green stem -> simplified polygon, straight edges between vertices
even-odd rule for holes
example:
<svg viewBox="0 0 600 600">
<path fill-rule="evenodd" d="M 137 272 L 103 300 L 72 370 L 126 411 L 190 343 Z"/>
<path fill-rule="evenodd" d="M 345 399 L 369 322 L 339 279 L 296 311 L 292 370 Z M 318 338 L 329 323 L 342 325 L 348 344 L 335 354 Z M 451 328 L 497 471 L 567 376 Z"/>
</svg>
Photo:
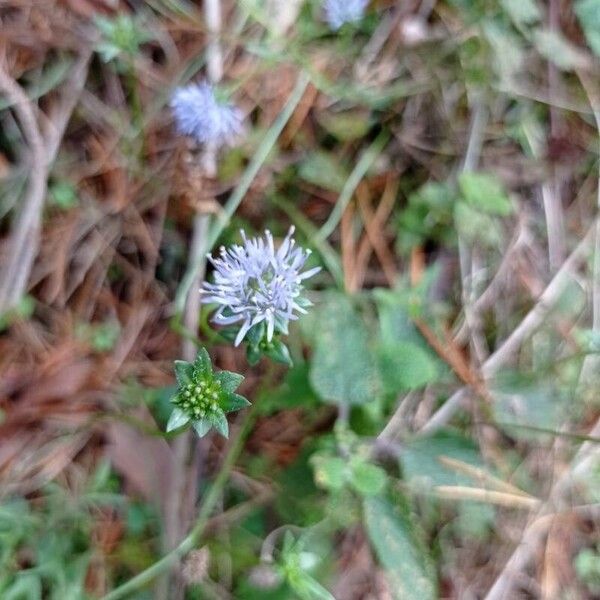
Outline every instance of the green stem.
<svg viewBox="0 0 600 600">
<path fill-rule="evenodd" d="M 129 55 L 126 70 L 126 81 L 128 89 L 132 117 L 132 121 L 136 135 L 132 137 L 134 140 L 141 129 L 143 118 L 143 111 L 141 102 L 138 91 L 137 79 L 134 64 L 134 60 L 132 55 Z"/>
<path fill-rule="evenodd" d="M 263 165 L 267 160 L 281 133 L 296 108 L 300 102 L 309 83 L 309 79 L 305 74 L 301 74 L 285 106 L 265 136 L 241 178 L 238 185 L 228 200 L 221 212 L 213 222 L 205 239 L 201 250 L 198 254 L 201 258 L 200 262 L 196 261 L 190 265 L 179 287 L 175 301 L 176 312 L 182 312 L 188 292 L 196 277 L 197 272 L 204 260 L 206 253 L 210 251 L 242 201 L 256 176 Z"/>
<path fill-rule="evenodd" d="M 118 600 L 149 584 L 152 580 L 171 567 L 197 545 L 203 534 L 212 512 L 222 493 L 224 487 L 228 480 L 234 465 L 243 448 L 244 443 L 254 421 L 257 404 L 255 403 L 248 411 L 237 437 L 232 443 L 215 480 L 208 492 L 200 509 L 195 525 L 179 545 L 148 568 L 104 596 L 101 600 Z"/>
<path fill-rule="evenodd" d="M 314 242 L 321 242 L 327 239 L 336 228 L 341 220 L 344 212 L 360 182 L 385 147 L 391 135 L 384 129 L 367 150 L 363 153 L 355 167 L 346 181 L 336 204 L 329 217 L 315 237 Z"/>
<path fill-rule="evenodd" d="M 313 245 L 320 255 L 327 269 L 332 276 L 338 288 L 342 289 L 344 284 L 343 271 L 338 256 L 326 239 L 319 239 L 318 230 L 293 203 L 280 196 L 276 196 L 272 198 L 273 204 L 283 210 L 297 227 Z"/>
</svg>

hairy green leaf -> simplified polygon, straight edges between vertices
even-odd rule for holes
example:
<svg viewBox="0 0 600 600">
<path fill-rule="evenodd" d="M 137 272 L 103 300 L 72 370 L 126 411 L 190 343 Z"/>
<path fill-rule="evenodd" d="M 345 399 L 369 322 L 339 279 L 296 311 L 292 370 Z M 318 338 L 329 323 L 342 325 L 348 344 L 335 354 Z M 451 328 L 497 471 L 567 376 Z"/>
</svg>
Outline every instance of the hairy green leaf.
<svg viewBox="0 0 600 600">
<path fill-rule="evenodd" d="M 383 345 L 379 348 L 378 355 L 381 375 L 386 390 L 392 393 L 419 388 L 435 380 L 438 376 L 437 364 L 431 358 L 429 353 L 415 343 L 399 341 L 395 344 Z"/>
<path fill-rule="evenodd" d="M 409 514 L 394 507 L 385 499 L 374 497 L 364 499 L 364 514 L 366 530 L 380 562 L 385 569 L 394 598 L 398 600 L 435 600 L 437 597 L 435 576 L 430 565 L 430 559 L 419 540 L 416 528 L 413 524 Z"/>
<path fill-rule="evenodd" d="M 540 21 L 542 14 L 535 0 L 501 0 L 502 5 L 516 25 L 527 25 Z"/>
<path fill-rule="evenodd" d="M 311 152 L 301 164 L 299 170 L 299 176 L 303 179 L 324 189 L 339 192 L 343 187 L 348 175 L 333 155 L 323 152 Z"/>
<path fill-rule="evenodd" d="M 213 426 L 219 434 L 220 433 L 223 437 L 228 438 L 229 436 L 229 428 L 227 418 L 223 410 L 219 409 L 211 414 L 209 418 Z"/>
<path fill-rule="evenodd" d="M 467 204 L 480 211 L 494 215 L 503 216 L 508 216 L 512 211 L 512 205 L 508 196 L 501 182 L 493 175 L 485 173 L 465 172 L 460 175 L 459 180 L 459 185 L 464 199 Z"/>
<path fill-rule="evenodd" d="M 348 468 L 347 467 L 347 462 L 341 458 L 332 456 L 324 456 L 314 455 L 311 460 L 314 469 L 316 485 L 329 490 L 338 490 L 342 488 L 346 481 Z"/>
<path fill-rule="evenodd" d="M 331 294 L 318 312 L 315 347 L 311 363 L 310 380 L 315 390 L 324 401 L 339 404 L 362 404 L 376 398 L 380 390 L 380 382 L 372 350 L 369 343 L 367 329 L 361 318 L 354 309 L 349 299 L 342 294 Z"/>
<path fill-rule="evenodd" d="M 375 496 L 381 493 L 386 485 L 387 477 L 385 470 L 378 466 L 359 460 L 352 461 L 350 476 L 350 483 L 354 490 L 363 496 Z"/>
<path fill-rule="evenodd" d="M 213 424 L 213 423 L 205 419 L 202 420 L 198 420 L 193 422 L 194 429 L 200 438 L 204 437 L 210 430 Z"/>
<path fill-rule="evenodd" d="M 188 385 L 191 381 L 194 368 L 193 364 L 185 361 L 179 360 L 174 361 L 174 366 L 176 378 L 179 385 Z"/>
<path fill-rule="evenodd" d="M 190 417 L 188 415 L 178 408 L 174 408 L 167 424 L 166 431 L 170 432 L 181 427 L 185 425 L 190 421 Z"/>
<path fill-rule="evenodd" d="M 244 380 L 244 376 L 240 374 L 228 371 L 221 371 L 215 374 L 215 378 L 221 385 L 224 391 L 229 392 L 234 392 Z"/>
<path fill-rule="evenodd" d="M 409 484 L 421 487 L 428 487 L 436 485 L 471 485 L 473 481 L 441 463 L 440 457 L 448 457 L 478 467 L 483 467 L 484 465 L 476 445 L 469 439 L 458 433 L 450 431 L 441 431 L 431 436 L 417 437 L 406 442 L 400 457 L 400 463 L 406 480 Z"/>
<path fill-rule="evenodd" d="M 222 403 L 221 407 L 225 412 L 229 412 L 236 411 L 251 405 L 251 403 L 244 397 L 238 394 L 230 393 Z"/>
</svg>

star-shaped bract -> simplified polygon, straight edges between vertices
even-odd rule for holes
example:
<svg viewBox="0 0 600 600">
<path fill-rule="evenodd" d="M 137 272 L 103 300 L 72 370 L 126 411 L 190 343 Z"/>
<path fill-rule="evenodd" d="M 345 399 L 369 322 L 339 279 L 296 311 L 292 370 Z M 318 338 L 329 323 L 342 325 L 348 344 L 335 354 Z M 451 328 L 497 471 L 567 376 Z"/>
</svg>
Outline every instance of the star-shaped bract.
<svg viewBox="0 0 600 600">
<path fill-rule="evenodd" d="M 228 425 L 226 413 L 238 410 L 250 405 L 247 399 L 235 392 L 244 379 L 242 375 L 227 371 L 214 372 L 209 355 L 205 348 L 201 348 L 194 363 L 183 361 L 175 361 L 175 371 L 178 384 L 177 394 L 171 400 L 175 407 L 169 419 L 167 426 L 167 432 L 178 429 L 191 423 L 198 435 L 202 437 L 208 433 L 213 426 L 223 437 L 228 437 Z"/>
</svg>

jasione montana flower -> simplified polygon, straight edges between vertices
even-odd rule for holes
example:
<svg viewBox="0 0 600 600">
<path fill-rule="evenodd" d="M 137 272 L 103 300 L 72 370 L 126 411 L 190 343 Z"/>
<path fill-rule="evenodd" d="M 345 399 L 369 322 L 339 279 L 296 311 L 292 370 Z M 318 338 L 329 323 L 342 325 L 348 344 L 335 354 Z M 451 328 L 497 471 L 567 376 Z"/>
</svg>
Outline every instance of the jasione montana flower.
<svg viewBox="0 0 600 600">
<path fill-rule="evenodd" d="M 275 332 L 287 334 L 289 321 L 297 319 L 297 313 L 306 313 L 305 307 L 310 306 L 310 301 L 302 297 L 303 281 L 315 275 L 321 268 L 316 267 L 303 272 L 301 270 L 310 254 L 310 250 L 296 246 L 292 237 L 294 230 L 292 226 L 282 244 L 276 250 L 272 234 L 267 229 L 263 237 L 247 239 L 245 233 L 241 231 L 243 245 L 236 244 L 227 249 L 221 246 L 219 258 L 208 257 L 214 268 L 214 283 L 203 282 L 202 303 L 217 303 L 218 308 L 213 318 L 214 322 L 223 325 L 241 323 L 240 328 L 235 340 L 235 346 L 239 345 L 251 328 L 265 322 L 267 341 L 272 341 Z"/>
<path fill-rule="evenodd" d="M 205 82 L 192 84 L 176 89 L 170 103 L 177 129 L 180 133 L 193 137 L 200 143 L 215 143 L 219 146 L 232 143 L 242 130 L 242 112 L 232 104 L 219 99 L 213 86 Z"/>
<path fill-rule="evenodd" d="M 241 375 L 227 371 L 214 372 L 208 352 L 202 347 L 194 363 L 182 361 L 175 361 L 175 370 L 178 386 L 176 395 L 170 400 L 175 406 L 167 425 L 167 433 L 191 423 L 198 435 L 202 437 L 213 427 L 223 436 L 228 437 L 228 425 L 226 413 L 241 409 L 251 404 L 244 398 L 234 392 L 245 378 Z"/>
<path fill-rule="evenodd" d="M 325 0 L 324 5 L 325 18 L 331 29 L 336 31 L 342 27 L 345 23 L 356 22 L 362 19 L 366 8 L 370 0 Z"/>
</svg>

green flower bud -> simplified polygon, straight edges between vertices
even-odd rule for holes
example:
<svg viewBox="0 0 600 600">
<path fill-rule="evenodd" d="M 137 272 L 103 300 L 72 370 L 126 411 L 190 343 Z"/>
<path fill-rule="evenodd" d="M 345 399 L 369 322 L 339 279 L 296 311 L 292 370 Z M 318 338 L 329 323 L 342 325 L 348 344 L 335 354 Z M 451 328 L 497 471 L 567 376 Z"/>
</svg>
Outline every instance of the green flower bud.
<svg viewBox="0 0 600 600">
<path fill-rule="evenodd" d="M 205 349 L 201 349 L 194 363 L 189 363 L 182 361 L 175 361 L 175 370 L 179 387 L 177 394 L 171 399 L 175 407 L 167 425 L 167 432 L 191 424 L 199 435 L 203 436 L 213 427 L 226 437 L 229 433 L 225 413 L 237 410 L 249 405 L 248 401 L 234 392 L 243 380 L 241 375 L 226 371 L 214 372 L 209 356 Z"/>
</svg>

